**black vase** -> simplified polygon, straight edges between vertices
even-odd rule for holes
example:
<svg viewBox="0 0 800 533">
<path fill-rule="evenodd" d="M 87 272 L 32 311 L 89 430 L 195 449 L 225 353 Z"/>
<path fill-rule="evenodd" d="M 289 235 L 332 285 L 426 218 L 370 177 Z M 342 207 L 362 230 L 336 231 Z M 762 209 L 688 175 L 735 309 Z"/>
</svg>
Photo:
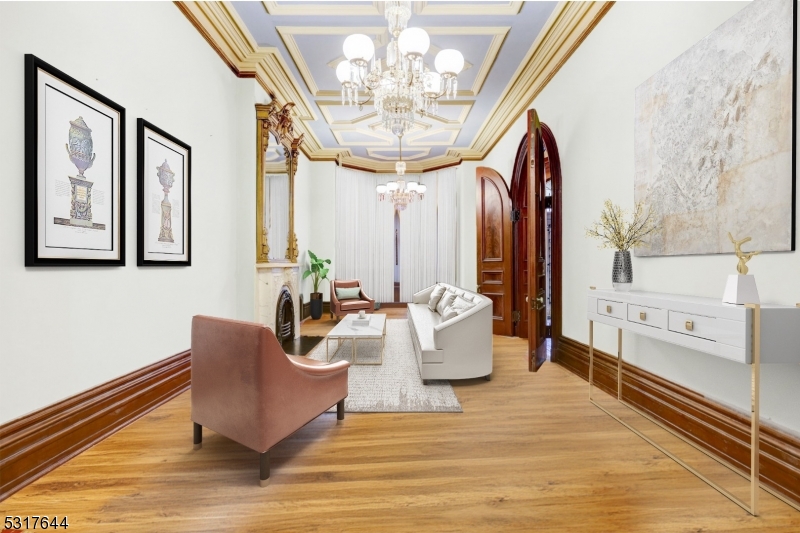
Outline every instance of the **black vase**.
<svg viewBox="0 0 800 533">
<path fill-rule="evenodd" d="M 311 318 L 314 320 L 319 320 L 323 313 L 323 306 L 322 293 L 311 293 L 310 298 L 310 308 Z"/>
</svg>

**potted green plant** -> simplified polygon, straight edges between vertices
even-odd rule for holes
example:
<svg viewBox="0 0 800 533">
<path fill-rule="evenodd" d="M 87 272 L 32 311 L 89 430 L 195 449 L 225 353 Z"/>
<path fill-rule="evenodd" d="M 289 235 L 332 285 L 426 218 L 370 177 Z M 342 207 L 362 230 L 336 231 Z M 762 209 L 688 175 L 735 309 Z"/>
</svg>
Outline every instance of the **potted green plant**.
<svg viewBox="0 0 800 533">
<path fill-rule="evenodd" d="M 327 259 L 319 259 L 314 253 L 309 250 L 308 252 L 310 265 L 310 269 L 306 270 L 303 275 L 303 280 L 311 275 L 313 286 L 313 291 L 311 294 L 310 306 L 311 318 L 317 320 L 321 318 L 323 310 L 323 296 L 319 289 L 320 284 L 322 280 L 327 279 L 329 268 L 325 268 L 325 264 L 331 265 L 331 260 Z"/>
</svg>

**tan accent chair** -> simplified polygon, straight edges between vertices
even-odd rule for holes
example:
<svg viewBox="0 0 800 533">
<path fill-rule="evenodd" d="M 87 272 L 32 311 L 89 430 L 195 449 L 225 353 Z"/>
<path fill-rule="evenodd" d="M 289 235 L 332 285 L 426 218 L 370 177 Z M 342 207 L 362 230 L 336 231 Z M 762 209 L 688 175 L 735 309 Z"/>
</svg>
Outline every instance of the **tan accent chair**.
<svg viewBox="0 0 800 533">
<path fill-rule="evenodd" d="M 330 304 L 331 318 L 338 317 L 353 313 L 357 313 L 362 310 L 368 313 L 373 313 L 375 308 L 375 300 L 368 297 L 364 292 L 360 280 L 331 280 L 329 284 L 330 286 Z M 354 288 L 357 287 L 361 289 L 358 299 L 339 300 L 336 296 L 335 288 Z"/>
<path fill-rule="evenodd" d="M 269 449 L 333 406 L 337 404 L 337 420 L 344 419 L 344 399 L 348 394 L 348 361 L 341 361 L 331 364 L 285 354 L 271 329 L 261 324 L 195 315 L 192 322 L 191 357 L 191 415 L 194 425 L 194 444 L 196 450 L 202 446 L 202 427 L 206 427 L 261 454 L 261 486 L 267 486 L 269 479 Z"/>
</svg>

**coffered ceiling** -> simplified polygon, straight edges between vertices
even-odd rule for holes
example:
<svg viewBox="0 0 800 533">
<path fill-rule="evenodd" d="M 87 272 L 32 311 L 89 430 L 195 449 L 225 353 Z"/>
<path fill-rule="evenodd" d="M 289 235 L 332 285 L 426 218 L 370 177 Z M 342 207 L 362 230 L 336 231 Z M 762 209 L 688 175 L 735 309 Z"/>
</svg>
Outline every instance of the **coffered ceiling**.
<svg viewBox="0 0 800 533">
<path fill-rule="evenodd" d="M 311 160 L 337 160 L 341 165 L 391 173 L 398 156 L 398 139 L 382 128 L 371 101 L 361 109 L 342 104 L 341 87 L 334 70 L 343 57 L 342 47 L 345 38 L 352 33 L 364 33 L 374 40 L 377 58 L 384 58 L 390 37 L 383 13 L 383 2 L 353 1 L 266 1 L 262 2 L 190 2 L 177 4 L 238 75 L 254 77 L 280 102 L 295 102 L 296 130 L 306 135 L 302 149 Z M 408 161 L 408 171 L 415 172 L 482 158 L 605 13 L 611 4 L 599 2 L 428 1 L 414 3 L 409 27 L 424 27 L 432 42 L 424 61 L 433 70 L 433 58 L 440 49 L 455 48 L 464 53 L 465 67 L 458 78 L 459 92 L 453 100 L 440 99 L 437 114 L 419 119 L 415 128 L 403 137 L 403 159 Z"/>
<path fill-rule="evenodd" d="M 383 129 L 371 101 L 360 109 L 341 104 L 341 86 L 335 74 L 336 65 L 343 59 L 342 44 L 347 36 L 354 33 L 364 33 L 374 40 L 377 58 L 384 58 L 390 37 L 383 11 L 383 2 L 233 2 L 234 8 L 259 46 L 276 47 L 285 57 L 295 81 L 311 104 L 314 116 L 307 124 L 324 149 L 339 151 L 344 159 L 359 166 L 374 167 L 375 163 L 397 161 L 398 155 L 398 138 Z M 425 165 L 441 161 L 451 148 L 469 147 L 480 128 L 555 7 L 556 2 L 414 2 L 410 26 L 425 28 L 431 39 L 431 47 L 424 60 L 433 71 L 433 57 L 442 48 L 456 48 L 465 56 L 465 67 L 458 79 L 459 91 L 454 100 L 440 99 L 437 114 L 417 119 L 417 127 L 403 137 L 404 159 Z"/>
</svg>

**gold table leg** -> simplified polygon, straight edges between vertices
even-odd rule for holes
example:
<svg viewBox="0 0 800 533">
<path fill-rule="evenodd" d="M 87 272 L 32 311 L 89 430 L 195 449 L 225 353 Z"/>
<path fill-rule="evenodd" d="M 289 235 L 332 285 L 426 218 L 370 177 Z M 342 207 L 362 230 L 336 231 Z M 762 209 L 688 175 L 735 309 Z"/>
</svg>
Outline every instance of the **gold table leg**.
<svg viewBox="0 0 800 533">
<path fill-rule="evenodd" d="M 747 304 L 746 307 L 753 309 L 753 337 L 751 372 L 751 471 L 749 476 L 736 467 L 678 433 L 622 399 L 622 328 L 618 329 L 618 383 L 617 398 L 619 403 L 673 435 L 746 479 L 750 481 L 750 504 L 748 505 L 728 491 L 708 478 L 638 430 L 593 400 L 593 361 L 594 357 L 593 336 L 593 321 L 589 320 L 589 396 L 590 402 L 634 433 L 749 513 L 754 516 L 758 515 L 759 490 L 762 488 L 782 501 L 799 510 L 799 506 L 767 486 L 761 487 L 760 480 L 760 361 L 761 329 L 761 307 L 757 304 Z"/>
</svg>

